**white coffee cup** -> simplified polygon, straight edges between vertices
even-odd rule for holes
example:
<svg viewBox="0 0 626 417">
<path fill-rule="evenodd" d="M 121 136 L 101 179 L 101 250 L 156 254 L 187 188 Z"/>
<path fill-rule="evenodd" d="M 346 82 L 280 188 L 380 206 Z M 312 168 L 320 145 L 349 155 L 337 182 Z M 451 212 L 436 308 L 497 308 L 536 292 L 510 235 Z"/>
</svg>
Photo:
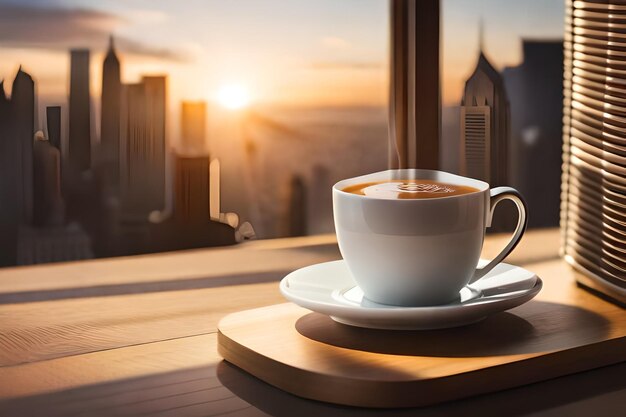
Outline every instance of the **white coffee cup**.
<svg viewBox="0 0 626 417">
<path fill-rule="evenodd" d="M 369 300 L 379 303 L 404 306 L 440 305 L 454 301 L 463 287 L 477 281 L 504 259 L 515 247 L 525 231 L 527 220 L 525 203 L 517 191 L 509 187 L 492 188 L 485 182 L 440 171 L 412 169 L 384 171 L 341 181 L 333 186 L 333 207 L 335 227 L 340 250 L 357 284 Z M 475 188 L 477 192 L 434 198 L 410 199 L 388 199 L 356 194 L 343 191 L 345 187 L 364 183 L 404 179 L 422 179 Z M 486 228 L 490 226 L 496 204 L 505 199 L 513 200 L 519 211 L 518 223 L 511 240 L 498 256 L 482 268 L 477 267 L 480 257 Z"/>
</svg>

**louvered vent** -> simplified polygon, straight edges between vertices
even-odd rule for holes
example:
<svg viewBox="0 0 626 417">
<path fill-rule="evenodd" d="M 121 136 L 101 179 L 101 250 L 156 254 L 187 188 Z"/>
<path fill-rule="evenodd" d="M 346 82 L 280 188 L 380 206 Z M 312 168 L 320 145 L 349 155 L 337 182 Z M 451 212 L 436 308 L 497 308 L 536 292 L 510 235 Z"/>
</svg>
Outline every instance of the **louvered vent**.
<svg viewBox="0 0 626 417">
<path fill-rule="evenodd" d="M 576 269 L 578 282 L 606 294 L 622 303 L 626 303 L 626 105 L 626 73 L 623 69 L 626 64 L 626 40 L 623 34 L 626 29 L 626 5 L 621 2 L 591 2 L 566 0 L 566 27 L 564 47 L 564 132 L 561 216 L 562 247 L 565 260 Z"/>
</svg>

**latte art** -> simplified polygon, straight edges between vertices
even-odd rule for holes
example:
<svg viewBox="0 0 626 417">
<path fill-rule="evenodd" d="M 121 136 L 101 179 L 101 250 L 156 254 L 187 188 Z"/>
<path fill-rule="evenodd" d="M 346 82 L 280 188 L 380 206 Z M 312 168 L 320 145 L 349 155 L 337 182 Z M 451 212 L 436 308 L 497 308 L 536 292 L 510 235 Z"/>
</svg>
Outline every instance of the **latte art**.
<svg viewBox="0 0 626 417">
<path fill-rule="evenodd" d="M 343 191 L 364 196 L 385 199 L 421 199 L 438 198 L 466 194 L 479 191 L 472 187 L 460 185 L 443 183 L 432 180 L 406 179 L 408 180 L 393 180 L 358 184 L 346 187 Z"/>
<path fill-rule="evenodd" d="M 430 184 L 410 182 L 405 183 L 400 183 L 397 187 L 400 191 L 405 192 L 415 192 L 438 193 L 451 193 L 456 190 L 441 184 Z"/>
</svg>

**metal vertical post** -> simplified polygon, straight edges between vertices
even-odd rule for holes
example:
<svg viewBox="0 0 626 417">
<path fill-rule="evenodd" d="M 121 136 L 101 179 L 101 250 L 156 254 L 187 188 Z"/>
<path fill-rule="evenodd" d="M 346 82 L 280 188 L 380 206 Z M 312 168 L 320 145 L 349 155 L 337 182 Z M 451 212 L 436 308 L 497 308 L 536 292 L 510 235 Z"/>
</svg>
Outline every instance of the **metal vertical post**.
<svg viewBox="0 0 626 417">
<path fill-rule="evenodd" d="M 439 60 L 440 32 L 440 0 L 390 0 L 390 32 L 391 36 L 390 55 L 389 139 L 389 168 L 420 168 L 437 169 L 439 164 L 440 112 L 440 64 Z"/>
</svg>

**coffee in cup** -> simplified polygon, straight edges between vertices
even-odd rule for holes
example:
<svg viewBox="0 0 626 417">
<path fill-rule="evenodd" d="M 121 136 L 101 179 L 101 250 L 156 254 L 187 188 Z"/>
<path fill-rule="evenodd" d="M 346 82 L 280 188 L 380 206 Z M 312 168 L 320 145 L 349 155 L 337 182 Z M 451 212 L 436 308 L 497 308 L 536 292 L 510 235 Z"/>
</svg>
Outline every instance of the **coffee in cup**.
<svg viewBox="0 0 626 417">
<path fill-rule="evenodd" d="M 509 187 L 490 188 L 485 182 L 440 171 L 411 169 L 384 171 L 338 182 L 333 188 L 333 209 L 335 225 L 340 251 L 357 284 L 369 300 L 387 305 L 412 306 L 441 305 L 454 301 L 463 287 L 477 281 L 505 258 L 518 243 L 526 227 L 527 219 L 525 204 L 517 191 Z M 499 255 L 482 268 L 477 268 L 486 229 L 490 225 L 495 206 L 504 199 L 512 199 L 519 211 L 518 223 L 512 239 Z"/>
<path fill-rule="evenodd" d="M 438 198 L 465 194 L 478 191 L 478 189 L 468 186 L 445 183 L 431 180 L 401 179 L 395 180 L 371 182 L 350 185 L 341 191 L 378 198 L 397 199 L 409 199 Z"/>
</svg>

